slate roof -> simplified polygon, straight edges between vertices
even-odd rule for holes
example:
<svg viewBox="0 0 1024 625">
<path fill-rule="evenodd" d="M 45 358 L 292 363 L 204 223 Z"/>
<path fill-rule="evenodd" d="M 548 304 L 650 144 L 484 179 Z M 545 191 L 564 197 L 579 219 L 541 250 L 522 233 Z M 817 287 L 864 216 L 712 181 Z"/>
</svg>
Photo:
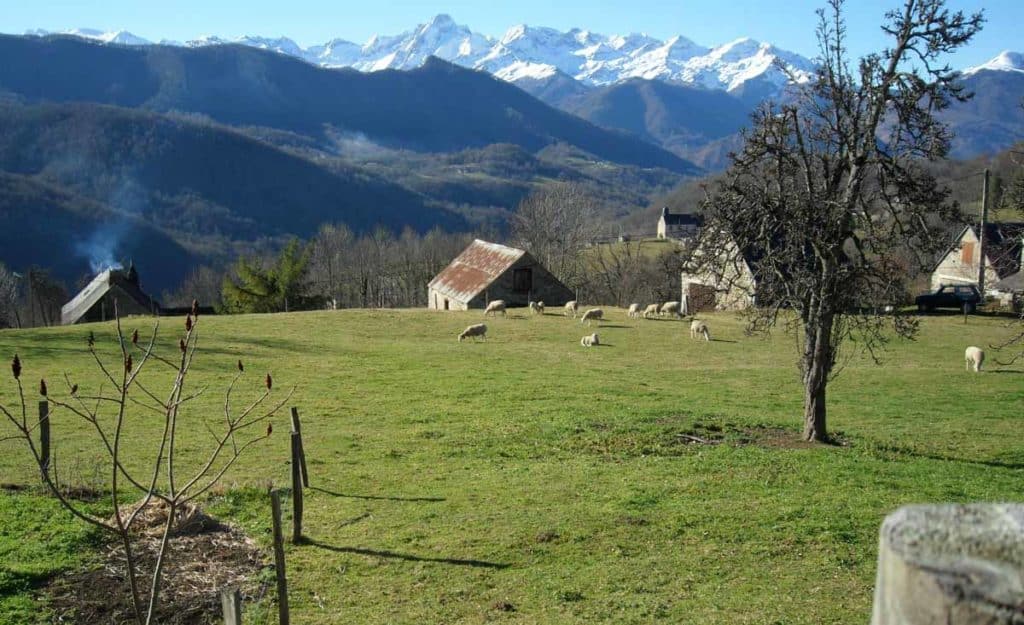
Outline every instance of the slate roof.
<svg viewBox="0 0 1024 625">
<path fill-rule="evenodd" d="M 451 299 L 461 302 L 468 302 L 478 295 L 527 253 L 523 250 L 476 239 L 429 283 L 428 287 Z"/>
<path fill-rule="evenodd" d="M 62 325 L 68 325 L 76 323 L 112 289 L 116 285 L 141 306 L 147 308 L 151 307 L 156 304 L 151 297 L 144 293 L 138 285 L 138 279 L 133 267 L 126 272 L 121 270 L 109 269 L 100 273 L 70 301 L 62 307 Z"/>
<path fill-rule="evenodd" d="M 667 207 L 663 207 L 661 216 L 665 221 L 666 225 L 688 225 L 699 226 L 703 223 L 700 215 L 681 213 L 670 213 Z"/>
<path fill-rule="evenodd" d="M 1024 293 L 1024 271 L 1019 271 L 1011 275 L 998 282 L 991 287 L 994 290 L 1009 293 Z"/>
</svg>

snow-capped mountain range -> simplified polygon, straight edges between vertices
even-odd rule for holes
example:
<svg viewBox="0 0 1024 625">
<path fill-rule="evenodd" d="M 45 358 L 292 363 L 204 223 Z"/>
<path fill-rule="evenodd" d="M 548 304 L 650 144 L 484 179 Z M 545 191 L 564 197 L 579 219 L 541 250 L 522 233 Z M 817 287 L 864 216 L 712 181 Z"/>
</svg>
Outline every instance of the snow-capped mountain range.
<svg viewBox="0 0 1024 625">
<path fill-rule="evenodd" d="M 395 36 L 374 35 L 363 46 L 340 38 L 305 48 L 286 37 L 243 36 L 232 40 L 208 35 L 185 42 L 162 40 L 158 44 L 196 47 L 226 44 L 240 44 L 282 53 L 328 68 L 349 67 L 366 72 L 388 69 L 411 69 L 421 66 L 431 55 L 470 68 L 484 70 L 506 81 L 545 80 L 561 74 L 589 86 L 608 86 L 636 78 L 649 79 L 732 92 L 742 88 L 748 81 L 757 80 L 781 87 L 792 79 L 801 82 L 809 79 L 814 67 L 811 59 L 745 37 L 714 47 L 705 47 L 679 35 L 664 41 L 642 34 L 608 36 L 577 28 L 564 32 L 550 28 L 518 25 L 511 28 L 499 39 L 477 33 L 441 13 L 428 22 Z M 121 45 L 150 45 L 154 43 L 126 31 L 107 32 L 82 27 L 57 33 L 36 29 L 26 35 L 66 34 Z M 963 70 L 966 76 L 984 70 L 1024 72 L 1024 55 L 1006 50 L 985 64 Z M 780 60 L 786 71 L 775 65 Z"/>
<path fill-rule="evenodd" d="M 499 39 L 477 33 L 441 14 L 411 30 L 394 36 L 372 36 L 363 46 L 340 38 L 305 48 L 287 37 L 271 38 L 248 36 L 234 39 L 206 36 L 183 43 L 165 40 L 158 43 L 169 45 L 203 46 L 232 43 L 276 51 L 325 67 L 351 67 L 361 71 L 376 71 L 386 69 L 411 69 L 419 66 L 432 55 L 462 66 L 484 70 L 511 83 L 525 79 L 545 79 L 562 73 L 591 86 L 611 85 L 634 78 L 654 79 L 714 89 L 736 90 L 752 79 L 766 80 L 780 87 L 790 80 L 773 62 L 781 60 L 797 81 L 807 80 L 814 67 L 810 60 L 767 44 L 744 38 L 714 47 L 705 47 L 679 35 L 664 41 L 642 34 L 606 36 L 577 28 L 564 32 L 549 28 L 520 25 L 512 27 Z M 154 43 L 124 31 L 105 32 L 88 29 L 77 29 L 53 34 L 42 30 L 29 31 L 28 35 L 69 34 L 114 44 L 145 45 Z"/>
</svg>

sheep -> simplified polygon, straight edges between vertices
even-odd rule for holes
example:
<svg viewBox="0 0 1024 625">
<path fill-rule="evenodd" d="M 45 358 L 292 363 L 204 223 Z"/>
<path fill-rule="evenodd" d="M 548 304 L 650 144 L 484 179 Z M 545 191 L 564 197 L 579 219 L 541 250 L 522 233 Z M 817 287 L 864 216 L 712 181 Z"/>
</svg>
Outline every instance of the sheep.
<svg viewBox="0 0 1024 625">
<path fill-rule="evenodd" d="M 543 301 L 537 302 L 529 301 L 529 307 L 532 313 L 542 315 L 544 314 L 544 305 Z"/>
<path fill-rule="evenodd" d="M 656 304 L 651 304 L 646 307 L 643 312 L 643 317 L 646 319 L 658 314 L 659 305 L 655 303 Z"/>
<path fill-rule="evenodd" d="M 706 341 L 710 341 L 710 334 L 708 325 L 705 321 L 696 319 L 692 321 L 690 328 L 690 335 L 691 339 L 698 338 L 699 335 L 702 335 Z"/>
<path fill-rule="evenodd" d="M 495 316 L 500 312 L 503 316 L 507 316 L 506 307 L 506 301 L 499 299 L 490 302 L 485 309 L 484 314 L 485 318 L 489 314 L 493 313 Z"/>
<path fill-rule="evenodd" d="M 640 305 L 637 303 L 631 303 L 628 309 L 627 316 L 630 318 L 636 318 L 640 316 Z"/>
<path fill-rule="evenodd" d="M 587 347 L 597 346 L 600 345 L 599 337 L 597 333 L 593 333 L 593 334 L 582 337 L 580 342 L 582 346 Z"/>
<path fill-rule="evenodd" d="M 975 346 L 970 346 L 966 348 L 965 353 L 966 369 L 970 370 L 973 364 L 973 370 L 976 372 L 980 372 L 984 361 L 985 355 L 983 350 Z"/>
<path fill-rule="evenodd" d="M 464 338 L 473 337 L 479 337 L 486 341 L 487 326 L 484 324 L 475 324 L 467 327 L 458 337 L 459 342 L 462 342 Z"/>
<path fill-rule="evenodd" d="M 676 301 L 670 301 L 661 306 L 659 314 L 664 315 L 669 315 L 677 317 L 682 319 L 682 315 L 680 311 L 680 302 Z"/>
<path fill-rule="evenodd" d="M 578 303 L 575 299 L 566 303 L 564 307 L 564 312 L 565 316 L 569 316 L 570 313 L 575 320 L 578 310 Z"/>
<path fill-rule="evenodd" d="M 603 318 L 603 310 L 598 308 L 594 308 L 586 311 L 581 317 L 581 323 L 587 323 L 588 326 L 590 326 L 592 320 L 600 322 Z"/>
</svg>

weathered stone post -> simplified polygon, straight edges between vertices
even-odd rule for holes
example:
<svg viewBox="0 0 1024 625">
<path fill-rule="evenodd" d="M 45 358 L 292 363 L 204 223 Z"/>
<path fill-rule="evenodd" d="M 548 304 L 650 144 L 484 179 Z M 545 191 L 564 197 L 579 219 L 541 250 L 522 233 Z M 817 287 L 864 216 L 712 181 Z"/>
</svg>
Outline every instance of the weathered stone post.
<svg viewBox="0 0 1024 625">
<path fill-rule="evenodd" d="M 1024 504 L 938 504 L 906 506 L 889 515 L 881 527 L 878 567 L 871 625 L 1024 625 Z"/>
</svg>

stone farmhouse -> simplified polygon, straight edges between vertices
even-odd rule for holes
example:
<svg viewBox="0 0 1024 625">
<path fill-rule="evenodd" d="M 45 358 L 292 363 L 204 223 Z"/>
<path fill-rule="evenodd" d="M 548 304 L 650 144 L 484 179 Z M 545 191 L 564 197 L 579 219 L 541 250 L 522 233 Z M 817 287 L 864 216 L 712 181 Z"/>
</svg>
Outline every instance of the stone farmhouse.
<svg viewBox="0 0 1024 625">
<path fill-rule="evenodd" d="M 489 301 L 500 299 L 505 301 L 509 307 L 526 306 L 529 301 L 543 301 L 546 306 L 561 306 L 574 298 L 573 292 L 562 283 L 526 251 L 477 239 L 455 258 L 450 264 L 428 283 L 428 308 L 436 310 L 455 310 L 484 309 Z"/>
<path fill-rule="evenodd" d="M 986 271 L 985 288 L 987 294 L 998 295 L 996 286 L 1000 283 L 1021 271 L 1022 259 L 1024 252 L 1024 222 L 986 223 L 985 232 L 985 267 Z M 941 257 L 931 275 L 931 289 L 936 290 L 943 285 L 970 284 L 977 285 L 982 261 L 978 227 L 973 225 L 964 228 L 954 243 Z"/>
</svg>

